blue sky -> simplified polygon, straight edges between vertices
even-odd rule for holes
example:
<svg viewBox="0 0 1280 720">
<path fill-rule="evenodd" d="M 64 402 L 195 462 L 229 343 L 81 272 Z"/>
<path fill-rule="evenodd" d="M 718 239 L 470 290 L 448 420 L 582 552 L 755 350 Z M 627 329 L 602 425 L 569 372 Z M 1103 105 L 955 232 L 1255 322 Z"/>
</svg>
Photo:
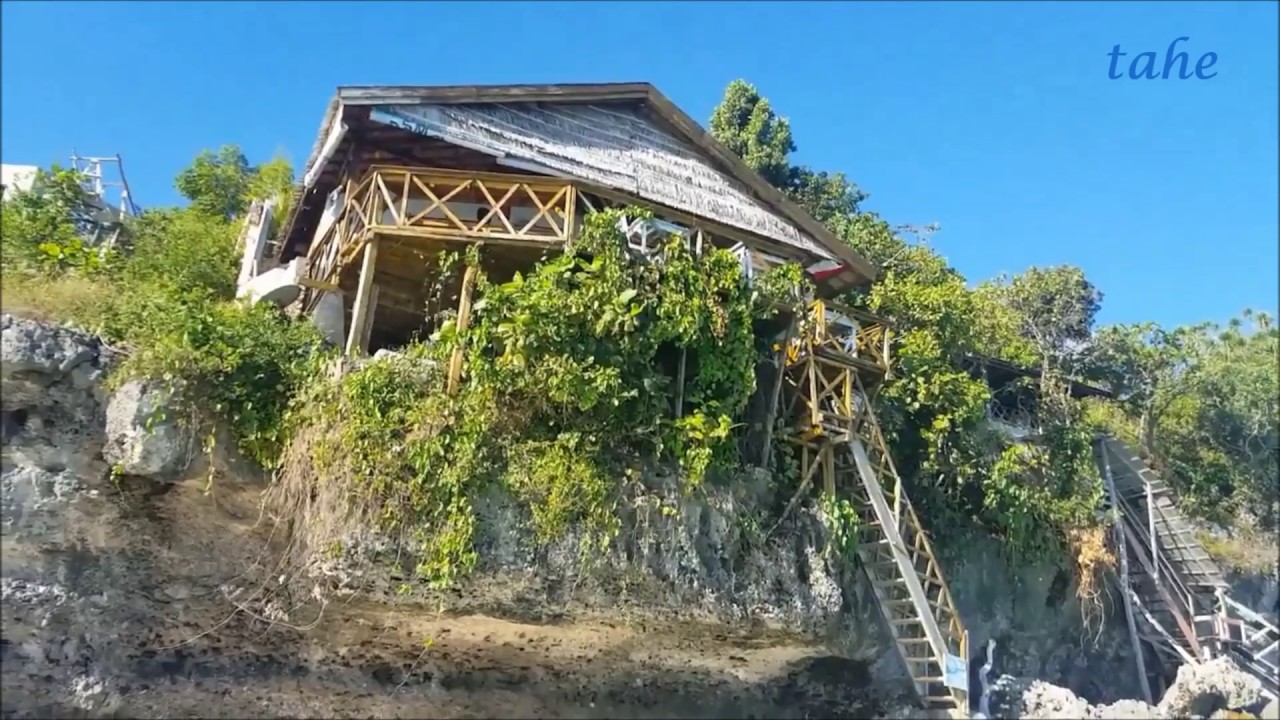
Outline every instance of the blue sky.
<svg viewBox="0 0 1280 720">
<path fill-rule="evenodd" d="M 494 3 L 6 3 L 2 7 L 2 157 L 8 163 L 64 163 L 71 152 L 123 155 L 135 198 L 144 207 L 179 202 L 171 179 L 200 149 L 235 142 L 256 162 L 281 149 L 298 164 L 305 161 L 327 101 L 336 85 L 650 81 L 704 123 L 729 80 L 752 81 L 793 124 L 801 163 L 845 172 L 871 194 L 867 206 L 895 223 L 940 223 L 934 243 L 972 282 L 1035 265 L 1078 264 L 1105 293 L 1102 322 L 1224 320 L 1246 306 L 1275 311 L 1278 293 L 1277 3 L 1272 2 L 1010 3 Z M 1192 64 L 1206 51 L 1219 54 L 1211 80 L 1110 80 L 1108 54 L 1118 42 L 1125 53 L 1158 52 L 1179 36 Z"/>
</svg>

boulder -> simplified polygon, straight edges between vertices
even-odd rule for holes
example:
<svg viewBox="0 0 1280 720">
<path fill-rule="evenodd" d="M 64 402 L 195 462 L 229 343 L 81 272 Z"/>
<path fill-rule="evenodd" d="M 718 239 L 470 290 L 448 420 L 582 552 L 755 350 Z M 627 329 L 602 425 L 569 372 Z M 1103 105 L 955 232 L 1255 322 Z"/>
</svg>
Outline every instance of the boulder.
<svg viewBox="0 0 1280 720">
<path fill-rule="evenodd" d="M 192 456 L 192 440 L 190 434 L 179 422 L 174 390 L 160 383 L 130 379 L 112 394 L 107 404 L 105 421 L 106 441 L 103 451 L 104 458 L 121 473 L 164 480 L 174 478 L 187 467 Z"/>
</svg>

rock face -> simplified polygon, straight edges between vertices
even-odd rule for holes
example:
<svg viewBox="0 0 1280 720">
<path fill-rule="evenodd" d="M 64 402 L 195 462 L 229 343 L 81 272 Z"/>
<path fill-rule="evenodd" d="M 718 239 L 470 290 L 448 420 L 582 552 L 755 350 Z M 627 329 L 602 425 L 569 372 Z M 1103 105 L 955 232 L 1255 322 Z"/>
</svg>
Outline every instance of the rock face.
<svg viewBox="0 0 1280 720">
<path fill-rule="evenodd" d="M 187 467 L 191 452 L 169 398 L 156 386 L 133 381 L 108 397 L 102 384 L 117 355 L 83 332 L 3 316 L 3 446 L 0 670 L 2 715 L 241 716 L 472 716 L 795 717 L 877 712 L 903 702 L 902 663 L 889 648 L 868 588 L 847 564 L 825 555 L 826 529 L 820 516 L 802 511 L 767 537 L 753 517 L 774 502 L 767 477 L 748 477 L 688 499 L 659 477 L 642 485 L 630 499 L 621 539 L 602 565 L 583 567 L 578 537 L 539 548 L 514 504 L 498 493 L 479 502 L 479 569 L 465 585 L 445 594 L 418 588 L 395 565 L 384 538 L 361 536 L 299 568 L 282 562 L 292 554 L 283 529 L 260 515 L 261 479 L 226 460 L 211 484 L 205 467 Z M 939 548 L 965 548 L 946 560 L 948 579 L 970 627 L 975 655 L 989 636 L 998 641 L 997 672 L 1032 673 L 1072 687 L 1093 700 L 1113 700 L 1131 693 L 1132 665 L 1123 651 L 1086 635 L 1066 589 L 1047 568 L 1006 569 L 994 543 L 948 537 Z M 1096 636 L 1124 637 L 1116 628 Z"/>
<path fill-rule="evenodd" d="M 1093 706 L 1070 691 L 1041 681 L 1030 681 L 1003 676 L 993 686 L 990 699 L 993 716 L 1013 720 L 1039 720 L 1079 718 L 1167 718 L 1171 719 L 1220 717 L 1223 711 L 1244 709 L 1256 712 L 1265 703 L 1259 681 L 1244 672 L 1229 658 L 1219 658 L 1199 665 L 1185 665 L 1180 668 L 1175 680 L 1157 706 L 1133 700 L 1123 700 L 1110 705 Z M 1262 717 L 1267 717 L 1267 710 L 1262 710 Z"/>
</svg>

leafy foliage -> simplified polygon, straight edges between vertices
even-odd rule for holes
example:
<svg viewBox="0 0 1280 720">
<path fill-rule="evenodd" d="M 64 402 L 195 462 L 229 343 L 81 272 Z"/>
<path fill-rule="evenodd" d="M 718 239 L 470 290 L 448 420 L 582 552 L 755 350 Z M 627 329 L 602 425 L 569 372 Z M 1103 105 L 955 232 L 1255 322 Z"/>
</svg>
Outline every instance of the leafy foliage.
<svg viewBox="0 0 1280 720">
<path fill-rule="evenodd" d="M 749 83 L 734 81 L 713 115 L 710 129 L 719 140 L 828 227 L 838 237 L 885 270 L 877 283 L 845 301 L 874 310 L 894 322 L 894 376 L 881 393 L 879 412 L 898 464 L 935 532 L 973 521 L 1007 540 L 1011 553 L 1076 554 L 1079 568 L 1098 565 L 1095 511 L 1101 490 L 1088 454 L 1091 435 L 1101 429 L 1140 444 L 1149 461 L 1167 475 L 1191 511 L 1225 524 L 1255 523 L 1274 528 L 1277 512 L 1277 396 L 1277 331 L 1269 316 L 1247 314 L 1224 329 L 1206 325 L 1167 329 L 1149 323 L 1094 329 L 1103 296 L 1078 267 L 1034 268 L 973 287 L 928 245 L 928 232 L 894 227 L 858 206 L 866 195 L 842 176 L 791 164 L 788 155 L 796 150 L 791 127 Z M 983 430 L 985 409 L 992 401 L 991 387 L 966 367 L 973 356 L 993 357 L 1039 371 L 1039 378 L 1021 381 L 1034 393 L 1040 434 L 1035 444 L 1010 444 Z M 1114 390 L 1118 401 L 1071 399 L 1067 381 L 1078 375 Z"/>
<path fill-rule="evenodd" d="M 301 384 L 313 375 L 320 340 L 309 324 L 289 322 L 269 307 L 247 307 L 234 300 L 238 258 L 238 218 L 233 215 L 292 172 L 276 169 L 242 183 L 232 177 L 243 156 L 237 148 L 226 148 L 217 156 L 205 154 L 180 175 L 180 184 L 196 193 L 194 207 L 153 210 L 129 221 L 130 250 L 124 255 L 105 255 L 85 244 L 88 199 L 76 173 L 56 168 L 39 176 L 31 191 L 4 201 L 4 299 L 21 298 L 38 313 L 73 321 L 128 349 L 130 354 L 114 378 L 143 377 L 166 380 L 234 429 L 242 450 L 265 465 L 274 464 L 287 431 L 283 413 Z M 220 191 L 240 193 L 234 203 L 211 199 Z M 220 202 L 219 215 L 207 212 Z"/>
<path fill-rule="evenodd" d="M 85 274 L 101 269 L 103 259 L 96 250 L 87 246 L 83 237 L 92 211 L 88 194 L 82 184 L 82 177 L 73 170 L 61 168 L 55 165 L 49 170 L 39 170 L 30 191 L 14 193 L 12 198 L 4 202 L 3 227 L 0 231 L 0 261 L 5 272 L 34 272 L 53 273 L 74 270 Z"/>
<path fill-rule="evenodd" d="M 256 168 L 250 165 L 243 152 L 236 146 L 226 145 L 216 152 L 204 151 L 175 180 L 176 187 L 191 203 L 191 208 L 205 214 L 230 220 L 242 215 L 254 199 L 275 199 L 280 203 L 289 198 L 293 177 L 291 165 L 281 157 Z"/>
<path fill-rule="evenodd" d="M 894 325 L 894 376 L 881 393 L 879 413 L 900 471 L 914 488 L 913 496 L 936 531 L 975 521 L 1007 540 L 1012 553 L 1056 554 L 1067 543 L 1071 529 L 1091 524 L 1100 485 L 1087 464 L 1088 435 L 1081 411 L 1062 399 L 1037 446 L 1006 446 L 981 430 L 992 394 L 985 381 L 965 368 L 967 357 L 993 356 L 1024 365 L 1038 366 L 1089 331 L 1100 299 L 1077 268 L 1033 269 L 1022 275 L 975 289 L 924 241 L 910 242 L 907 229 L 894 229 L 876 215 L 859 210 L 865 195 L 843 176 L 791 165 L 784 155 L 794 150 L 790 127 L 746 82 L 731 83 L 711 122 L 712 134 L 828 227 L 839 238 L 883 268 L 882 277 L 872 287 L 844 300 L 886 316 Z M 1054 361 L 1043 391 L 1061 377 L 1061 363 Z"/>
<path fill-rule="evenodd" d="M 500 485 L 524 503 L 542 540 L 550 541 L 575 524 L 601 543 L 609 540 L 619 527 L 615 507 L 624 488 L 625 469 L 639 462 L 674 462 L 686 491 L 698 487 L 711 469 L 733 463 L 731 423 L 753 391 L 756 354 L 751 319 L 776 298 L 755 294 L 743 280 L 735 256 L 715 248 L 696 258 L 681 240 L 671 239 L 659 263 L 632 261 L 618 228 L 618 211 L 592 214 L 569 251 L 546 258 L 528 273 L 499 284 L 478 273 L 472 323 L 464 332 L 447 323 L 426 343 L 411 344 L 398 359 L 373 363 L 346 376 L 332 395 L 300 405 L 298 412 L 317 430 L 307 459 L 322 474 L 318 485 L 348 488 L 373 521 L 388 532 L 413 531 L 422 545 L 419 573 L 437 583 L 447 584 L 474 564 L 475 504 L 489 486 Z M 682 351 L 697 368 L 685 386 L 682 413 L 673 417 L 674 364 Z M 468 354 L 466 382 L 450 397 L 441 370 L 459 347 Z M 765 287 L 784 288 L 785 280 L 769 276 Z"/>
<path fill-rule="evenodd" d="M 1120 412 L 1096 413 L 1098 423 L 1119 436 L 1137 440 L 1146 459 L 1166 476 L 1191 511 L 1223 525 L 1270 530 L 1276 526 L 1280 489 L 1276 460 L 1280 459 L 1280 406 L 1280 371 L 1276 361 L 1280 351 L 1280 335 L 1270 315 L 1246 311 L 1223 328 L 1209 323 L 1167 331 L 1148 323 L 1110 326 L 1097 333 L 1085 354 L 1086 369 L 1095 380 L 1114 389 L 1120 404 Z"/>
</svg>

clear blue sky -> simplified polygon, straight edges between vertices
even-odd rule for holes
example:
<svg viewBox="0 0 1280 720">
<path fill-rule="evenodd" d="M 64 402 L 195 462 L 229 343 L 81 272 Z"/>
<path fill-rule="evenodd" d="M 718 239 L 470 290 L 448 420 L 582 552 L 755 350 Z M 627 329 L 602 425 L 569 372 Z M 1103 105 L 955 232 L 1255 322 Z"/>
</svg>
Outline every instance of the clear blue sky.
<svg viewBox="0 0 1280 720">
<path fill-rule="evenodd" d="M 895 223 L 940 223 L 935 244 L 972 282 L 1032 265 L 1077 263 L 1104 292 L 1103 322 L 1223 320 L 1246 306 L 1275 311 L 1277 289 L 1277 6 L 1276 2 L 992 3 L 391 3 L 4 2 L 2 14 L 3 161 L 46 165 L 70 154 L 123 154 L 137 201 L 146 207 L 178 202 L 172 176 L 203 148 L 236 142 L 257 162 L 282 149 L 298 164 L 305 162 L 326 102 L 337 85 L 650 81 L 704 123 L 730 79 L 752 81 L 793 124 L 803 163 L 847 173 L 871 194 L 867 205 Z M 1126 53 L 1159 52 L 1180 35 L 1193 64 L 1205 51 L 1219 54 L 1212 80 L 1110 80 L 1108 52 L 1119 42 Z"/>
</svg>

